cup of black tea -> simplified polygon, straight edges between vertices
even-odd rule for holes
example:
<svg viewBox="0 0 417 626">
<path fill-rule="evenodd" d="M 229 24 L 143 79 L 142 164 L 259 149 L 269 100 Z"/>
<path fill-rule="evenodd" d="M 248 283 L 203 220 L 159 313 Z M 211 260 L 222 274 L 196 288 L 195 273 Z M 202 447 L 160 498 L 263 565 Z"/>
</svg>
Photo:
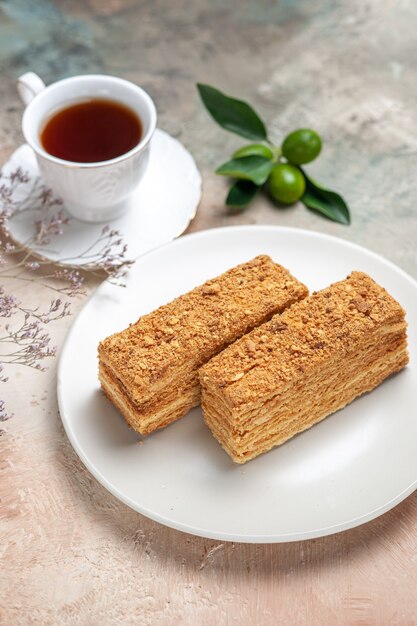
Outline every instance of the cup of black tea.
<svg viewBox="0 0 417 626">
<path fill-rule="evenodd" d="M 78 219 L 90 222 L 106 222 L 122 215 L 129 207 L 129 197 L 140 182 L 145 172 L 149 157 L 150 144 L 156 125 L 156 109 L 150 96 L 141 88 L 127 80 L 105 75 L 85 75 L 72 77 L 58 81 L 47 87 L 36 74 L 29 72 L 18 79 L 17 86 L 20 95 L 26 106 L 22 122 L 22 129 L 26 141 L 34 150 L 43 179 L 63 200 L 67 211 Z"/>
</svg>

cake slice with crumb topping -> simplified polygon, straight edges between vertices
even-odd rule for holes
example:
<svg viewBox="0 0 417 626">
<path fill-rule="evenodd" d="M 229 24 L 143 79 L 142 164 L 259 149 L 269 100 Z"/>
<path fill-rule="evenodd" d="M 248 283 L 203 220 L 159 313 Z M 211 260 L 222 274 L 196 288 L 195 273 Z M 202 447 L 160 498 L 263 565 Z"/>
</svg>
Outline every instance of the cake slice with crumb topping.
<svg viewBox="0 0 417 626">
<path fill-rule="evenodd" d="M 373 389 L 391 374 L 404 368 L 408 361 L 405 314 L 403 309 L 387 292 L 364 273 L 354 272 L 346 279 L 308 297 L 254 330 L 213 358 L 201 368 L 202 404 L 205 421 L 224 449 L 236 463 L 243 463 L 280 444 L 313 425 L 352 401 L 358 396 Z"/>
<path fill-rule="evenodd" d="M 263 255 L 238 266 L 211 280 L 149 314 L 145 315 L 126 329 L 103 340 L 99 346 L 99 377 L 103 391 L 120 411 L 131 427 L 142 434 L 147 434 L 176 420 L 184 415 L 200 402 L 199 367 L 241 336 L 309 294 L 306 287 L 296 279 L 283 267 L 273 262 L 270 257 Z"/>
</svg>

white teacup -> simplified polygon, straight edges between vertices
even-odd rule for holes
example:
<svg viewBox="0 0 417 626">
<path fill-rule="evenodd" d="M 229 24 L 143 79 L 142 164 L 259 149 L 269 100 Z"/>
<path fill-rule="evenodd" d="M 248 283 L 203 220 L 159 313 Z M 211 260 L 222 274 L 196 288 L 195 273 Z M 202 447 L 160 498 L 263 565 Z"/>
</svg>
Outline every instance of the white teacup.
<svg viewBox="0 0 417 626">
<path fill-rule="evenodd" d="M 20 77 L 17 82 L 18 92 L 26 106 L 22 122 L 22 130 L 26 141 L 34 150 L 43 179 L 63 200 L 66 208 L 76 218 L 90 222 L 102 222 L 112 220 L 124 213 L 128 207 L 128 198 L 140 181 L 146 169 L 149 157 L 150 142 L 156 126 L 156 109 L 150 96 L 141 88 L 126 80 L 106 75 L 84 75 L 67 78 L 54 83 L 47 87 L 36 74 L 29 72 Z M 110 160 L 93 163 L 83 163 L 64 160 L 51 155 L 41 146 L 40 133 L 43 123 L 55 112 L 65 107 L 88 98 L 107 98 L 121 103 L 131 108 L 140 117 L 143 132 L 139 143 L 128 152 Z"/>
</svg>

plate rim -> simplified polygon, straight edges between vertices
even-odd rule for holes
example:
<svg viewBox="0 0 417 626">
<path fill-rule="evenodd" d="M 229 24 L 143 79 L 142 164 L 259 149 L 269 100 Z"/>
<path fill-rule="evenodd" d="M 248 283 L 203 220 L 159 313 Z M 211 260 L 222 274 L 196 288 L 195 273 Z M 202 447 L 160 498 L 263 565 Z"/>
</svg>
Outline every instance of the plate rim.
<svg viewBox="0 0 417 626">
<path fill-rule="evenodd" d="M 75 452 L 86 468 L 98 482 L 116 498 L 140 514 L 167 527 L 199 537 L 223 541 L 242 543 L 282 543 L 308 540 L 331 535 L 358 527 L 379 517 L 403 501 L 417 489 L 417 477 L 398 494 L 383 504 L 360 516 L 332 525 L 294 533 L 284 533 L 271 535 L 222 533 L 188 525 L 177 521 L 141 506 L 116 488 L 111 483 L 84 453 L 75 436 L 64 407 L 62 372 L 64 365 L 65 353 L 82 312 L 97 293 L 107 287 L 109 281 L 106 279 L 93 290 L 76 316 L 67 333 L 61 348 L 57 369 L 57 394 L 59 414 L 66 434 Z M 264 224 L 245 224 L 217 227 L 189 233 L 160 245 L 138 256 L 137 260 L 157 253 L 163 248 L 180 245 L 181 240 L 196 239 L 214 236 L 218 233 L 232 230 L 241 232 L 261 230 L 299 233 L 305 236 L 339 242 L 354 250 L 364 252 L 402 275 L 417 292 L 417 280 L 393 262 L 379 254 L 361 245 L 337 236 L 303 228 Z"/>
</svg>

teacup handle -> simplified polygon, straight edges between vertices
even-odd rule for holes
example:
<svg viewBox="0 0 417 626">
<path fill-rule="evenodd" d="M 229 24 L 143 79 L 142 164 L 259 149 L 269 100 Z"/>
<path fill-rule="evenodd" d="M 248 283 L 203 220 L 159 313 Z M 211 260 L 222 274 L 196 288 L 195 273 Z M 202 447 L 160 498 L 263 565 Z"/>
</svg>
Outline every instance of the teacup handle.
<svg viewBox="0 0 417 626">
<path fill-rule="evenodd" d="M 21 99 L 26 106 L 43 90 L 46 86 L 42 79 L 38 75 L 33 72 L 27 72 L 18 78 L 16 85 L 18 93 Z"/>
</svg>

